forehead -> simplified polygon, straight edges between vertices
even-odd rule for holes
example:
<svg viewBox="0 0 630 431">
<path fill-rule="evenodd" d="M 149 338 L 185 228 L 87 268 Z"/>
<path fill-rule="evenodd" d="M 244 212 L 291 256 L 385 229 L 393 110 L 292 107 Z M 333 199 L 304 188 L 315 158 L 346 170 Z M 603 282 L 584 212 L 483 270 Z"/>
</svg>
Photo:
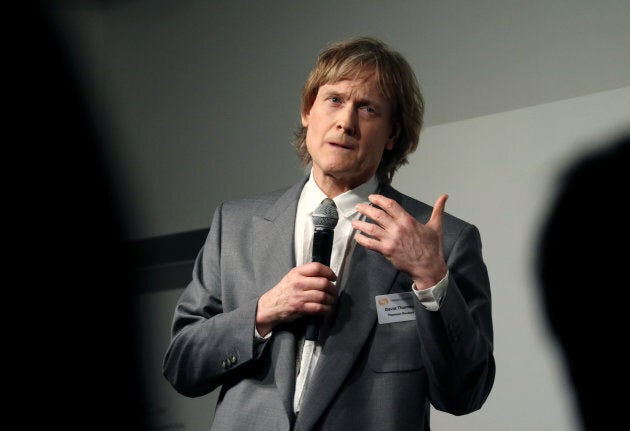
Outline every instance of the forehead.
<svg viewBox="0 0 630 431">
<path fill-rule="evenodd" d="M 334 92 L 346 95 L 348 97 L 367 99 L 377 102 L 377 101 L 382 103 L 386 102 L 385 98 L 380 89 L 376 80 L 373 75 L 360 79 L 343 79 L 338 81 L 326 83 L 319 87 L 319 94 L 325 93 Z"/>
</svg>

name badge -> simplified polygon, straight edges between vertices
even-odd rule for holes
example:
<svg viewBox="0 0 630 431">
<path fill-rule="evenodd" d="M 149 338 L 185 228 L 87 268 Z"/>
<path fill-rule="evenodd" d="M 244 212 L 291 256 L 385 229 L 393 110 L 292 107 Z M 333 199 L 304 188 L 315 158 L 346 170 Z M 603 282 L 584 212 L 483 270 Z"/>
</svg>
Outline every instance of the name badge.
<svg viewBox="0 0 630 431">
<path fill-rule="evenodd" d="M 375 300 L 379 325 L 380 324 L 385 324 L 404 321 L 415 320 L 414 304 L 415 296 L 412 292 L 402 292 L 404 293 L 399 293 L 375 296 Z"/>
</svg>

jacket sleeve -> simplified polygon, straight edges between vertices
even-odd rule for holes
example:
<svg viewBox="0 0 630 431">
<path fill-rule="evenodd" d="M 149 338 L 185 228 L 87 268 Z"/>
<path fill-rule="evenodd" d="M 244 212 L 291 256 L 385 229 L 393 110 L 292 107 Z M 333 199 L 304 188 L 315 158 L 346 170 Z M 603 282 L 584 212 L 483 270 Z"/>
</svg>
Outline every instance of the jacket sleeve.
<svg viewBox="0 0 630 431">
<path fill-rule="evenodd" d="M 416 307 L 418 329 L 421 340 L 423 358 L 429 378 L 430 401 L 436 409 L 456 415 L 462 415 L 478 410 L 486 400 L 493 385 L 495 374 L 495 365 L 493 353 L 493 328 L 492 323 L 490 285 L 487 269 L 482 256 L 482 247 L 479 231 L 474 225 L 466 224 L 456 235 L 445 235 L 444 251 L 450 275 L 446 294 L 438 311 L 430 311 L 420 306 Z"/>
<path fill-rule="evenodd" d="M 244 298 L 236 308 L 233 304 L 228 308 L 223 297 L 224 279 L 221 273 L 223 218 L 223 204 L 215 212 L 207 238 L 195 261 L 192 279 L 181 295 L 176 305 L 172 322 L 171 339 L 163 361 L 163 374 L 177 392 L 192 397 L 205 395 L 224 383 L 228 379 L 243 371 L 247 364 L 259 357 L 263 346 L 254 344 L 254 324 L 258 297 L 254 295 Z"/>
</svg>

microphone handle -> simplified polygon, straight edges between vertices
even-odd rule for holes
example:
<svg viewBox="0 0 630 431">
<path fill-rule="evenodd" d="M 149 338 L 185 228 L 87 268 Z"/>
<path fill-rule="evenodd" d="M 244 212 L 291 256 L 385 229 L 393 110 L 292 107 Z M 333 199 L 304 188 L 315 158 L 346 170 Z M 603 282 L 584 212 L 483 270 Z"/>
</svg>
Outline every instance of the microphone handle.
<svg viewBox="0 0 630 431">
<path fill-rule="evenodd" d="M 316 228 L 314 232 L 312 259 L 313 262 L 319 262 L 327 266 L 330 266 L 330 261 L 332 249 L 334 230 L 332 229 L 328 229 Z"/>
<path fill-rule="evenodd" d="M 319 262 L 329 267 L 332 249 L 334 230 L 332 229 L 315 228 L 313 241 L 312 260 L 314 262 Z M 309 316 L 305 336 L 305 340 L 317 341 L 319 337 L 319 328 L 322 322 L 322 316 Z"/>
</svg>

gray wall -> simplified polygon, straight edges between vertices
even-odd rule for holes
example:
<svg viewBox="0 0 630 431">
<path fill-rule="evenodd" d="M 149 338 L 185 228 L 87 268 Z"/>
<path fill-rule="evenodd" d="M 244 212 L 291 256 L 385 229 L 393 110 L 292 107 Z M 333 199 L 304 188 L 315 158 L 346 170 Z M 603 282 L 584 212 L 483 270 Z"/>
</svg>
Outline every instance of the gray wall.
<svg viewBox="0 0 630 431">
<path fill-rule="evenodd" d="M 371 34 L 382 38 L 407 56 L 416 71 L 427 102 L 426 126 L 431 126 L 556 101 L 630 85 L 629 2 L 620 0 L 593 0 L 359 1 L 174 1 L 140 1 L 72 2 L 59 10 L 78 58 L 105 132 L 111 134 L 107 153 L 125 205 L 129 239 L 144 238 L 207 227 L 211 212 L 219 201 L 286 185 L 302 174 L 288 143 L 299 118 L 298 93 L 317 53 L 329 42 L 351 35 Z"/>
<path fill-rule="evenodd" d="M 427 102 L 426 126 L 417 152 L 393 181 L 403 191 L 431 203 L 442 191 L 451 194 L 446 209 L 480 226 L 493 287 L 497 367 L 496 387 L 482 411 L 458 418 L 436 412 L 433 424 L 435 430 L 575 430 L 571 395 L 554 345 L 545 331 L 531 270 L 535 234 L 553 196 L 555 176 L 579 151 L 599 143 L 630 124 L 630 2 L 620 0 L 444 1 L 288 1 L 173 2 L 171 1 L 60 2 L 55 10 L 107 140 L 104 150 L 124 208 L 128 239 L 140 239 L 206 228 L 217 202 L 289 185 L 303 174 L 290 147 L 291 134 L 299 119 L 298 93 L 318 51 L 327 43 L 347 36 L 367 34 L 380 37 L 407 56 L 416 71 Z M 165 343 L 175 295 L 170 293 L 140 299 L 139 308 L 161 329 Z M 153 340 L 147 357 L 160 390 L 168 391 L 158 373 L 162 344 Z M 181 403 L 189 415 L 193 401 L 167 394 L 168 402 Z"/>
</svg>

